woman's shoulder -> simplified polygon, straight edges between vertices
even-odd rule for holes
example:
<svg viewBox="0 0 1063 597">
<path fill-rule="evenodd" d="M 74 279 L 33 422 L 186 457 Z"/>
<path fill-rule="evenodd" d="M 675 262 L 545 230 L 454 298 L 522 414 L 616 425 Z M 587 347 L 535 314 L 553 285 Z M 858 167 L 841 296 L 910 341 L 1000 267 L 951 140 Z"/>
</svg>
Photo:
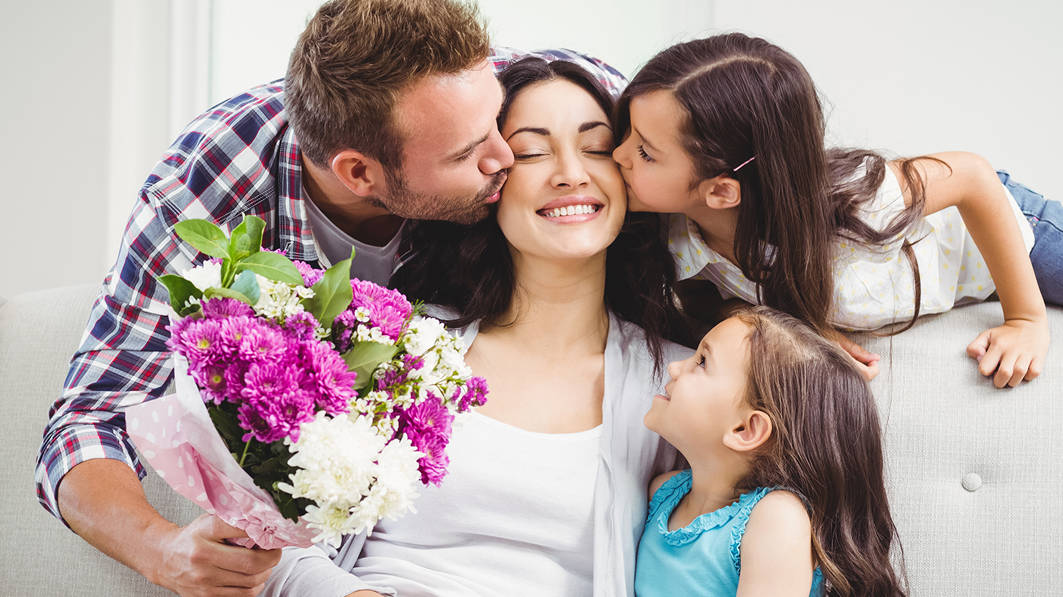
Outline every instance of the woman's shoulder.
<svg viewBox="0 0 1063 597">
<path fill-rule="evenodd" d="M 648 342 L 645 331 L 642 327 L 635 323 L 621 319 L 615 315 L 611 315 L 611 321 L 619 327 L 618 339 L 623 347 L 634 348 L 633 353 L 641 356 L 652 365 L 652 357 L 648 349 Z M 694 349 L 662 338 L 661 343 L 662 354 L 665 364 L 675 360 L 682 360 L 693 354 Z"/>
</svg>

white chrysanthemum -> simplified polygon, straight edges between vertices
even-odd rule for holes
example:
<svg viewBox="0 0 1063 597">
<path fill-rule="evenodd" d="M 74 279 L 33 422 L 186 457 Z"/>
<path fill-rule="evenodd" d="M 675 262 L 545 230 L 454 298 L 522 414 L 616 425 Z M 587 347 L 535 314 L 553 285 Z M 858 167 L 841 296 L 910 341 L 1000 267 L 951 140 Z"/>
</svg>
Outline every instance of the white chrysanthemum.
<svg viewBox="0 0 1063 597">
<path fill-rule="evenodd" d="M 329 545 L 338 548 L 344 535 L 356 532 L 355 525 L 357 521 L 350 515 L 350 507 L 333 503 L 321 508 L 315 505 L 308 506 L 306 514 L 302 518 L 310 528 L 319 531 L 311 540 L 316 543 L 323 541 Z"/>
<path fill-rule="evenodd" d="M 448 335 L 442 323 L 434 318 L 414 317 L 402 339 L 403 345 L 407 352 L 415 356 L 420 356 L 433 347 L 441 336 Z"/>
<path fill-rule="evenodd" d="M 307 498 L 320 505 L 335 502 L 355 503 L 367 493 L 376 473 L 374 462 L 388 439 L 380 435 L 373 426 L 370 418 L 342 416 L 330 418 L 323 412 L 318 412 L 313 420 L 301 425 L 299 441 L 294 443 L 288 442 L 293 455 L 289 460 L 289 464 L 298 468 L 291 476 L 291 483 L 278 484 L 280 488 L 296 497 Z"/>
<path fill-rule="evenodd" d="M 368 495 L 352 510 L 351 517 L 354 521 L 351 525 L 357 533 L 366 530 L 370 535 L 373 527 L 382 518 L 396 519 L 413 509 L 413 501 L 418 497 L 420 476 L 418 461 L 423 455 L 415 449 L 406 438 L 391 440 L 380 454 L 377 478 Z"/>
<path fill-rule="evenodd" d="M 221 287 L 221 262 L 208 261 L 200 265 L 182 270 L 179 274 L 194 285 L 199 291 L 204 291 L 211 287 L 217 288 Z"/>
</svg>

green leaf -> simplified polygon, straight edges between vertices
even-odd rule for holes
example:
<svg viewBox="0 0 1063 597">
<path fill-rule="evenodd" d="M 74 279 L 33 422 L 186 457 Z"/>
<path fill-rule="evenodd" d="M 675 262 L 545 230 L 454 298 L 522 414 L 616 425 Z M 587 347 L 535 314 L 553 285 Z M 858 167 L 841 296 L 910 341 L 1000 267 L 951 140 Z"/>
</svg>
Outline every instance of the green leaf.
<svg viewBox="0 0 1063 597">
<path fill-rule="evenodd" d="M 332 327 L 333 319 L 349 306 L 353 297 L 350 281 L 350 266 L 355 253 L 352 247 L 351 257 L 332 266 L 324 273 L 320 281 L 313 285 L 314 296 L 303 300 L 304 308 L 314 316 L 323 327 Z"/>
<path fill-rule="evenodd" d="M 177 311 L 178 316 L 183 317 L 188 317 L 196 314 L 201 312 L 202 308 L 199 303 L 192 303 L 182 309 Z"/>
<path fill-rule="evenodd" d="M 266 222 L 257 216 L 244 214 L 242 221 L 232 232 L 229 244 L 229 256 L 235 263 L 259 251 Z"/>
<path fill-rule="evenodd" d="M 259 252 L 251 255 L 239 262 L 236 266 L 237 271 L 248 270 L 274 281 L 296 285 L 303 285 L 304 281 L 296 266 L 285 256 L 277 253 L 269 252 Z"/>
<path fill-rule="evenodd" d="M 253 306 L 254 304 L 248 296 L 236 290 L 229 288 L 215 288 L 211 287 L 202 294 L 206 298 L 213 298 L 217 297 L 232 298 L 239 300 Z"/>
<path fill-rule="evenodd" d="M 231 287 L 231 290 L 238 292 L 244 295 L 250 300 L 252 305 L 257 303 L 260 296 L 260 288 L 254 272 L 248 271 L 244 271 L 236 277 L 235 281 Z"/>
<path fill-rule="evenodd" d="M 199 219 L 180 220 L 174 227 L 179 237 L 201 252 L 211 256 L 224 259 L 229 257 L 228 250 L 228 240 L 224 232 L 216 225 L 206 220 Z"/>
<path fill-rule="evenodd" d="M 348 369 L 357 373 L 355 388 L 359 390 L 369 386 L 372 380 L 372 374 L 379 365 L 391 359 L 398 351 L 398 346 L 374 342 L 358 342 L 348 351 L 341 356 L 348 365 Z"/>
<path fill-rule="evenodd" d="M 173 309 L 180 314 L 182 310 L 186 308 L 189 299 L 194 298 L 198 299 L 202 297 L 203 293 L 191 282 L 181 276 L 173 274 L 166 274 L 158 277 L 158 279 L 168 290 L 170 303 Z"/>
</svg>

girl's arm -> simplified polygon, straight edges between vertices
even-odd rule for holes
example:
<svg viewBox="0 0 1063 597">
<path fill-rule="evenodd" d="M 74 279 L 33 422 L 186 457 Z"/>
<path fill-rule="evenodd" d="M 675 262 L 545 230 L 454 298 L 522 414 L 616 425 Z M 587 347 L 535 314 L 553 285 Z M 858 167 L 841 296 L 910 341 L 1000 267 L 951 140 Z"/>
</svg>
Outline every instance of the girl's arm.
<svg viewBox="0 0 1063 597">
<path fill-rule="evenodd" d="M 780 489 L 767 494 L 752 510 L 740 548 L 741 568 L 739 578 L 737 597 L 807 597 L 811 591 L 813 572 L 810 518 L 802 502 L 792 493 Z"/>
<path fill-rule="evenodd" d="M 967 347 L 967 355 L 978 360 L 980 374 L 992 376 L 995 387 L 1016 386 L 1023 380 L 1032 380 L 1040 374 L 1049 345 L 1049 335 L 1045 305 L 1007 195 L 992 166 L 981 156 L 963 152 L 948 152 L 930 155 L 945 164 L 930 160 L 918 160 L 914 165 L 926 184 L 926 198 L 923 214 L 928 215 L 950 206 L 956 206 L 986 263 L 996 287 L 1005 320 L 1003 325 L 983 332 Z M 899 164 L 891 161 L 890 166 L 903 184 Z M 904 188 L 906 205 L 911 203 L 910 189 Z"/>
</svg>

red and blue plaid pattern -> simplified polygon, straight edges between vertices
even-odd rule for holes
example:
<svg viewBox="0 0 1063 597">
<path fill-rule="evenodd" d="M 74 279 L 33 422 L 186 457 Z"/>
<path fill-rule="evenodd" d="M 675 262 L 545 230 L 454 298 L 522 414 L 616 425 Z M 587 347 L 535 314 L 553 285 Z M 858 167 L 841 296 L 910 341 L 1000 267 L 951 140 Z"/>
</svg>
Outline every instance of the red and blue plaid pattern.
<svg viewBox="0 0 1063 597">
<path fill-rule="evenodd" d="M 80 346 L 73 357 L 62 395 L 52 406 L 36 468 L 37 497 L 45 508 L 59 518 L 55 488 L 73 466 L 96 457 L 125 461 L 143 478 L 145 471 L 125 431 L 124 409 L 162 395 L 172 380 L 171 356 L 167 349 L 169 314 L 167 293 L 156 277 L 166 273 L 177 273 L 201 261 L 202 256 L 177 239 L 173 226 L 181 219 L 205 218 L 231 231 L 247 213 L 265 219 L 264 246 L 284 249 L 291 258 L 316 263 L 318 258 L 304 207 L 298 146 L 283 109 L 283 80 L 257 87 L 213 107 L 189 124 L 165 153 L 145 183 L 125 229 L 117 260 L 103 281 Z M 568 50 L 547 50 L 530 55 L 573 61 L 592 72 L 607 89 L 618 94 L 627 83 L 621 74 L 602 62 Z M 490 57 L 497 70 L 529 54 L 498 47 Z"/>
</svg>

